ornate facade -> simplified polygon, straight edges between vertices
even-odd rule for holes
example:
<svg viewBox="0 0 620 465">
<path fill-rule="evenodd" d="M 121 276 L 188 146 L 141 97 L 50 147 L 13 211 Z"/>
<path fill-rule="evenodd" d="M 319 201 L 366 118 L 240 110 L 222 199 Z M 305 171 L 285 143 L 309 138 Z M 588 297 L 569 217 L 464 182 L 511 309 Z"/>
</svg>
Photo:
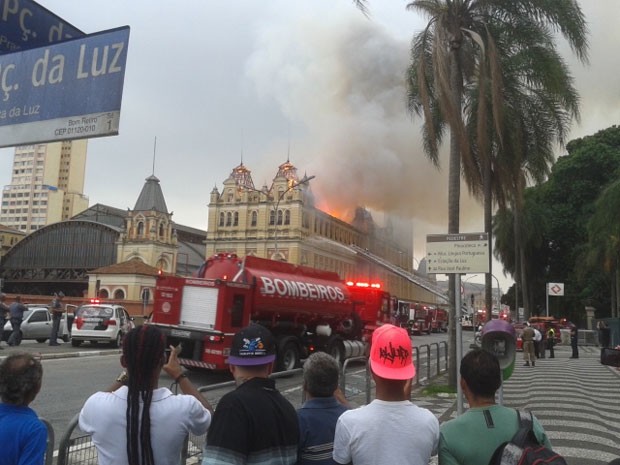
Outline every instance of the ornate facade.
<svg viewBox="0 0 620 465">
<path fill-rule="evenodd" d="M 360 247 L 409 272 L 413 272 L 412 245 L 412 230 L 408 236 L 397 240 L 392 226 L 378 227 L 367 210 L 359 207 L 352 222 L 348 223 L 316 208 L 308 177 L 299 178 L 296 168 L 288 160 L 279 167 L 271 185 L 256 189 L 249 169 L 242 163 L 233 169 L 230 175 L 223 183 L 222 192 L 215 186 L 210 195 L 206 249 L 206 257 L 219 253 L 234 253 L 240 256 L 254 255 L 336 272 L 345 280 L 381 282 L 389 292 L 403 299 L 434 303 L 436 299 L 434 295 L 383 267 L 363 259 L 349 245 Z"/>
</svg>

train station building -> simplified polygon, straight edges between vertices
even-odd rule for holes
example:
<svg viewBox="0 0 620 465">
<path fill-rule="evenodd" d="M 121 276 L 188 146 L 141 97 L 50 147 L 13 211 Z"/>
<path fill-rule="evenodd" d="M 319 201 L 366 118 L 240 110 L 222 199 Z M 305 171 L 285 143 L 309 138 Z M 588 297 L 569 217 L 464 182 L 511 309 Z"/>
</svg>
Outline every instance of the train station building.
<svg viewBox="0 0 620 465">
<path fill-rule="evenodd" d="M 316 208 L 309 178 L 298 178 L 296 167 L 288 160 L 278 167 L 271 186 L 255 189 L 250 170 L 241 163 L 233 169 L 220 190 L 215 186 L 210 195 L 207 232 L 175 223 L 168 209 L 159 179 L 153 175 L 147 177 L 133 209 L 123 210 L 98 203 L 67 220 L 44 226 L 32 232 L 8 250 L 0 262 L 1 289 L 6 293 L 48 296 L 62 290 L 67 296 L 76 298 L 97 297 L 120 300 L 152 299 L 156 277 L 160 272 L 189 276 L 210 256 L 217 253 L 234 253 L 240 256 L 253 255 L 336 272 L 345 280 L 379 282 L 387 291 L 404 299 L 429 303 L 439 301 L 432 281 L 412 269 L 412 231 L 400 233 L 389 223 L 380 227 L 373 220 L 371 213 L 360 206 L 351 222 L 344 221 Z"/>
</svg>

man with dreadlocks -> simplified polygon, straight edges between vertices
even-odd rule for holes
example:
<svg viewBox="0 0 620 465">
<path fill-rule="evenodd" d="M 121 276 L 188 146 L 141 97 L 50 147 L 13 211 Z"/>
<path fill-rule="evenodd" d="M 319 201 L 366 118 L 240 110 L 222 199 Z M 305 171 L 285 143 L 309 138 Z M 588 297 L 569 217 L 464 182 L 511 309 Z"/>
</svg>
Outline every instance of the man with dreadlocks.
<svg viewBox="0 0 620 465">
<path fill-rule="evenodd" d="M 121 364 L 126 370 L 107 391 L 94 393 L 86 402 L 79 415 L 79 426 L 81 430 L 92 435 L 92 440 L 98 451 L 99 465 L 170 465 L 179 463 L 184 440 L 189 432 L 198 435 L 205 434 L 211 422 L 212 406 L 185 375 L 178 361 L 176 350 L 172 346 L 169 360 L 165 361 L 165 345 L 163 333 L 153 326 L 144 325 L 130 331 L 123 339 Z M 184 395 L 175 395 L 167 388 L 158 388 L 158 381 L 162 369 L 178 384 Z"/>
</svg>

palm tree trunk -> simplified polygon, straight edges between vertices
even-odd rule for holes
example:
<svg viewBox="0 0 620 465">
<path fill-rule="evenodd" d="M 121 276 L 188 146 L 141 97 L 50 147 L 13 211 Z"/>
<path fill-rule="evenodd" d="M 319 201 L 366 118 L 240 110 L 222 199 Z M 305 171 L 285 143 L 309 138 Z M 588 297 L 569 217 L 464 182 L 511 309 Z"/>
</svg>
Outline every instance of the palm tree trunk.
<svg viewBox="0 0 620 465">
<path fill-rule="evenodd" d="M 616 318 L 620 318 L 620 274 L 618 271 L 618 267 L 616 266 L 615 280 L 616 282 L 616 299 L 615 297 L 616 305 L 616 309 L 615 314 Z"/>
</svg>

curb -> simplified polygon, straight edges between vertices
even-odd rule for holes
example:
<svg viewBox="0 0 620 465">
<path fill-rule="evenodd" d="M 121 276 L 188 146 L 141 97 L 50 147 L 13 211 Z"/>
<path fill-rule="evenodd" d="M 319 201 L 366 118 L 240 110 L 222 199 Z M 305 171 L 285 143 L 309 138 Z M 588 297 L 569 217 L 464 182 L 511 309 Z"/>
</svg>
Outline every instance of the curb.
<svg viewBox="0 0 620 465">
<path fill-rule="evenodd" d="M 41 360 L 63 359 L 70 358 L 82 357 L 99 356 L 110 356 L 112 355 L 119 356 L 121 352 L 113 350 L 86 351 L 74 352 L 47 353 L 43 353 L 35 350 L 20 350 L 18 349 L 14 352 L 22 352 L 40 355 Z M 0 361 L 5 359 L 9 354 L 2 353 L 0 356 Z"/>
</svg>

